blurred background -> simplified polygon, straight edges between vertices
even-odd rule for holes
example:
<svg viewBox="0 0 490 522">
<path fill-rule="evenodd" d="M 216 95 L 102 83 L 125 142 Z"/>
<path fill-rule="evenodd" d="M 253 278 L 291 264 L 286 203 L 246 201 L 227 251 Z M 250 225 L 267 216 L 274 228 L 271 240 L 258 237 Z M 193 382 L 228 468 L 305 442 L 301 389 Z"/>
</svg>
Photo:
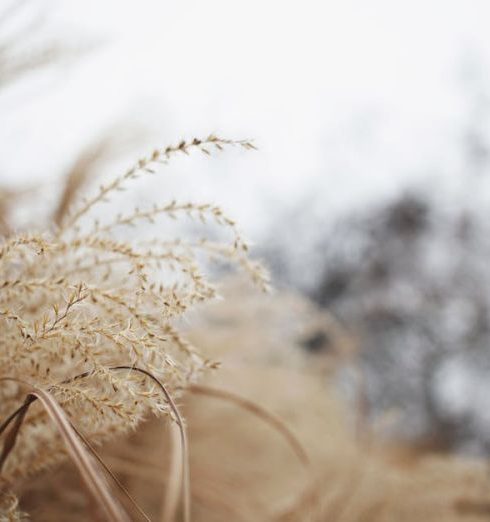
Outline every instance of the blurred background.
<svg viewBox="0 0 490 522">
<path fill-rule="evenodd" d="M 177 161 L 154 180 L 144 181 L 121 201 L 153 201 L 175 196 L 221 203 L 255 243 L 254 253 L 270 266 L 274 285 L 301 293 L 332 314 L 356 339 L 363 380 L 363 407 L 369 423 L 383 422 L 387 434 L 433 448 L 481 455 L 490 451 L 490 256 L 490 62 L 489 7 L 486 1 L 313 1 L 191 1 L 0 0 L 0 217 L 14 213 L 20 229 L 34 210 L 45 214 L 62 191 L 66 176 L 81 171 L 102 179 L 121 173 L 139 157 L 157 147 L 213 133 L 230 139 L 253 139 L 258 152 L 234 151 L 212 158 L 192 157 Z M 299 346 L 310 355 L 329 350 L 329 337 L 318 333 Z M 354 374 L 347 365 L 337 376 L 338 386 L 349 397 Z"/>
</svg>

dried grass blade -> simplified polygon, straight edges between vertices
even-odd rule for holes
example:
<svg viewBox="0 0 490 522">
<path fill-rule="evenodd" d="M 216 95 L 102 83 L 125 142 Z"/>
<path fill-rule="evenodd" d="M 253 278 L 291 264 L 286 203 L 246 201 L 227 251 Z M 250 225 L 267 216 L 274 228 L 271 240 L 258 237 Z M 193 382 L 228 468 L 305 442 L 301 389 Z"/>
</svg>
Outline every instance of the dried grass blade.
<svg viewBox="0 0 490 522">
<path fill-rule="evenodd" d="M 146 514 L 143 510 L 133 498 L 129 492 L 126 488 L 120 481 L 117 477 L 106 464 L 99 454 L 84 435 L 72 424 L 71 425 L 73 429 L 86 446 L 92 455 L 99 463 L 115 483 L 120 490 L 130 503 L 147 522 L 151 522 L 150 518 Z"/>
<path fill-rule="evenodd" d="M 228 401 L 233 403 L 248 411 L 268 424 L 284 437 L 298 458 L 305 467 L 310 466 L 310 460 L 303 447 L 297 438 L 279 417 L 273 414 L 255 402 L 229 391 L 215 388 L 203 385 L 191 385 L 188 390 L 192 393 Z"/>
<path fill-rule="evenodd" d="M 179 427 L 172 424 L 170 427 L 170 435 L 171 447 L 169 471 L 169 478 L 166 489 L 162 509 L 161 522 L 174 522 L 177 511 L 179 498 L 181 493 L 182 477 L 182 468 L 181 464 L 182 460 L 182 446 L 180 442 L 180 431 Z"/>
<path fill-rule="evenodd" d="M 27 397 L 23 405 L 16 410 L 4 421 L 0 427 L 0 437 L 15 418 L 15 424 L 8 433 L 2 449 L 2 453 L 0 457 L 0 471 L 1 471 L 6 460 L 13 449 L 14 448 L 21 425 L 29 407 L 34 400 Z"/>
<path fill-rule="evenodd" d="M 111 371 L 120 370 L 125 370 L 137 372 L 146 376 L 155 382 L 162 392 L 166 399 L 174 415 L 180 434 L 181 460 L 181 486 L 183 510 L 183 522 L 190 522 L 191 518 L 190 476 L 189 469 L 189 455 L 186 429 L 181 415 L 175 403 L 163 383 L 152 374 L 146 370 L 140 368 L 128 366 L 120 366 L 110 368 Z M 171 495 L 178 495 L 179 491 L 175 487 L 175 491 L 171 491 Z M 167 498 L 171 504 L 171 506 L 176 504 L 173 498 Z"/>
<path fill-rule="evenodd" d="M 102 508 L 110 520 L 116 522 L 130 522 L 130 518 L 125 512 L 112 495 L 107 485 L 91 461 L 88 452 L 78 437 L 77 433 L 73 429 L 63 410 L 50 393 L 40 389 L 33 389 L 31 394 L 38 398 L 57 427 L 70 455 L 77 466 L 89 490 Z"/>
<path fill-rule="evenodd" d="M 112 495 L 105 481 L 91 461 L 90 456 L 71 424 L 62 408 L 49 392 L 35 387 L 19 379 L 5 377 L 0 379 L 12 381 L 28 386 L 30 391 L 23 406 L 6 420 L 17 418 L 14 428 L 19 425 L 14 434 L 14 444 L 21 423 L 29 405 L 33 402 L 33 398 L 37 398 L 41 403 L 58 430 L 70 456 L 76 465 L 88 489 L 111 522 L 131 522 L 129 517 Z"/>
</svg>

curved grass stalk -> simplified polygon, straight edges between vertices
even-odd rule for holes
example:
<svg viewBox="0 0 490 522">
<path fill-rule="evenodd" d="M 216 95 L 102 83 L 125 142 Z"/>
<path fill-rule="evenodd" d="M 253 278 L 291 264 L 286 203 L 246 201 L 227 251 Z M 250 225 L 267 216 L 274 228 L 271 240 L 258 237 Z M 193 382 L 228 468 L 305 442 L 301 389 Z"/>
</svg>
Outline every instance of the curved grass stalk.
<svg viewBox="0 0 490 522">
<path fill-rule="evenodd" d="M 107 484 L 91 460 L 88 452 L 61 407 L 49 392 L 35 387 L 24 381 L 15 378 L 3 377 L 0 381 L 12 381 L 27 386 L 30 390 L 23 405 L 2 424 L 0 434 L 16 419 L 7 437 L 8 442 L 3 449 L 1 463 L 3 464 L 13 449 L 22 423 L 30 405 L 37 399 L 42 404 L 58 431 L 88 490 L 111 522 L 131 522 L 130 518 L 111 493 Z"/>
<path fill-rule="evenodd" d="M 200 395 L 211 397 L 232 402 L 247 411 L 264 421 L 284 437 L 288 444 L 294 452 L 301 463 L 306 467 L 310 467 L 310 460 L 305 450 L 297 438 L 280 418 L 270 412 L 258 404 L 235 393 L 229 391 L 203 385 L 191 385 L 189 388 L 190 392 Z"/>
</svg>

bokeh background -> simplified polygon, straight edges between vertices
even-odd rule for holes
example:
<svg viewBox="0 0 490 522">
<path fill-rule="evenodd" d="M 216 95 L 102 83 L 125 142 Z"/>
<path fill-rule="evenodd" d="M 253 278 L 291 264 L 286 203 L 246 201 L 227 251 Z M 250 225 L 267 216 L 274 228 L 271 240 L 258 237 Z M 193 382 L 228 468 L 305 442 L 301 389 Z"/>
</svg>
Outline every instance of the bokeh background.
<svg viewBox="0 0 490 522">
<path fill-rule="evenodd" d="M 86 164 L 101 178 L 118 173 L 152 148 L 214 133 L 228 138 L 252 138 L 259 151 L 226 153 L 211 160 L 191 157 L 175 163 L 154 181 L 146 181 L 124 198 L 142 202 L 172 195 L 219 202 L 238 219 L 245 233 L 255 241 L 255 254 L 268 262 L 276 288 L 294 288 L 334 315 L 357 339 L 365 387 L 366 415 L 373 421 L 389 418 L 387 433 L 451 451 L 480 454 L 490 451 L 490 418 L 488 373 L 490 369 L 490 178 L 490 36 L 487 29 L 490 9 L 486 1 L 277 1 L 102 1 L 0 1 L 0 185 L 5 206 L 14 192 L 21 192 L 42 213 L 61 192 L 66 174 Z M 329 339 L 318 334 L 302 345 L 306 352 L 329 351 Z M 338 376 L 339 388 L 349 393 L 352 377 L 348 368 Z M 21 224 L 27 210 L 15 208 Z"/>
</svg>

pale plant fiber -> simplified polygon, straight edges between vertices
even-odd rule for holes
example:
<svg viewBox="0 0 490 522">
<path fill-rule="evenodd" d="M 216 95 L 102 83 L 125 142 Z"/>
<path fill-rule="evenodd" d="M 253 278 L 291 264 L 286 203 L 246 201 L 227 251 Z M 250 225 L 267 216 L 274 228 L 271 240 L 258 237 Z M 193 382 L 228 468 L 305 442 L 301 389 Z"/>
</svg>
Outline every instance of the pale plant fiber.
<svg viewBox="0 0 490 522">
<path fill-rule="evenodd" d="M 263 289 L 267 289 L 267 276 L 259 264 L 249 259 L 247 243 L 243 240 L 234 222 L 218 207 L 211 204 L 173 201 L 147 209 L 136 209 L 104 223 L 97 222 L 90 228 L 85 225 L 92 209 L 144 173 L 151 172 L 177 154 L 187 154 L 194 150 L 209 154 L 213 150 L 235 145 L 248 149 L 254 148 L 249 141 L 232 141 L 210 136 L 204 140 L 183 141 L 177 146 L 155 151 L 110 183 L 100 187 L 96 195 L 74 206 L 75 189 L 68 185 L 59 208 L 74 210 L 57 212 L 53 230 L 9 235 L 0 243 L 0 378 L 0 423 L 24 404 L 27 389 L 20 381 L 49 395 L 63 410 L 69 420 L 88 442 L 97 444 L 129 431 L 151 414 L 176 418 L 176 413 L 165 394 L 175 399 L 207 369 L 215 366 L 181 335 L 178 321 L 189 309 L 216 296 L 216 289 L 204 274 L 197 259 L 202 253 L 232 261 L 243 267 Z M 0 520 L 16 520 L 16 503 L 9 490 L 67 456 L 65 442 L 46 411 L 37 400 L 27 411 L 13 420 L 12 448 L 4 448 L 1 473 L 4 495 Z M 229 244 L 157 238 L 144 244 L 113 239 L 113 230 L 123 227 L 147 226 L 161 217 L 175 218 L 183 214 L 206 223 L 211 220 L 226 229 L 230 237 Z M 164 394 L 157 383 L 164 383 Z"/>
</svg>

